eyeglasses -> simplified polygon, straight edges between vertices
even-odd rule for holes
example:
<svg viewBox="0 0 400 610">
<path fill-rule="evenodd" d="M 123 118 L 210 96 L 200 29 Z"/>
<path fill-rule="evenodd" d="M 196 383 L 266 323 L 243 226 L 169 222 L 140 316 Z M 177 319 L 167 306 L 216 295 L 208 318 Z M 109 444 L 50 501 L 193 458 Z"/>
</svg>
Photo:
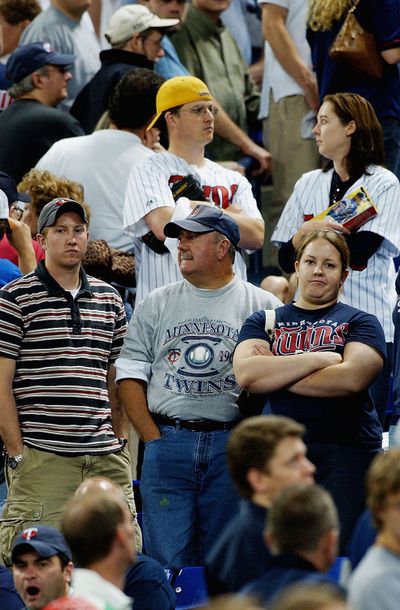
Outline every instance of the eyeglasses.
<svg viewBox="0 0 400 610">
<path fill-rule="evenodd" d="M 191 108 L 181 108 L 182 111 L 186 111 L 199 118 L 199 117 L 203 117 L 207 112 L 207 111 L 211 113 L 214 117 L 217 115 L 219 110 L 217 106 L 213 105 L 199 105 Z"/>
</svg>

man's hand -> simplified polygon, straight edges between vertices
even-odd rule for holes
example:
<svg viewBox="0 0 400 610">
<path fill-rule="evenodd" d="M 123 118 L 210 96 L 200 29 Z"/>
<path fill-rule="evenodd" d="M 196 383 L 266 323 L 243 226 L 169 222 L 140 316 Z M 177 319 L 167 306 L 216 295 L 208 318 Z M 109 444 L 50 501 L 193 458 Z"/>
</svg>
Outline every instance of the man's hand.
<svg viewBox="0 0 400 610">
<path fill-rule="evenodd" d="M 260 175 L 271 171 L 271 164 L 272 158 L 270 153 L 264 148 L 258 145 L 251 140 L 243 146 L 241 150 L 245 155 L 249 155 L 257 161 L 258 161 L 259 167 L 252 172 L 254 176 Z"/>
<path fill-rule="evenodd" d="M 320 102 L 319 92 L 318 87 L 317 80 L 315 74 L 309 71 L 309 76 L 303 86 L 304 90 L 305 99 L 308 105 L 313 112 L 317 114 L 319 108 Z"/>
<path fill-rule="evenodd" d="M 11 230 L 8 237 L 10 243 L 18 253 L 19 257 L 19 265 L 20 269 L 23 274 L 29 273 L 35 269 L 37 263 L 34 249 L 33 249 L 31 233 L 29 226 L 22 222 L 9 217 L 9 222 Z"/>
</svg>

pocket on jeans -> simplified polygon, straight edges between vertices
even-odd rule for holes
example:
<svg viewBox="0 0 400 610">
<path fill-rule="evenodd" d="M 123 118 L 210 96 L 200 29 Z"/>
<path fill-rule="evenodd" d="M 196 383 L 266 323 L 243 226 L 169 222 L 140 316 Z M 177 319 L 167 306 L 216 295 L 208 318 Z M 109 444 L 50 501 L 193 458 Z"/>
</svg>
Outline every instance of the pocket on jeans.
<svg viewBox="0 0 400 610">
<path fill-rule="evenodd" d="M 6 503 L 0 522 L 1 555 L 5 564 L 10 565 L 11 561 L 10 553 L 12 544 L 14 537 L 24 529 L 28 527 L 34 527 L 40 524 L 43 512 L 43 506 L 40 502 L 34 503 L 26 502 L 18 501 L 11 501 Z"/>
</svg>

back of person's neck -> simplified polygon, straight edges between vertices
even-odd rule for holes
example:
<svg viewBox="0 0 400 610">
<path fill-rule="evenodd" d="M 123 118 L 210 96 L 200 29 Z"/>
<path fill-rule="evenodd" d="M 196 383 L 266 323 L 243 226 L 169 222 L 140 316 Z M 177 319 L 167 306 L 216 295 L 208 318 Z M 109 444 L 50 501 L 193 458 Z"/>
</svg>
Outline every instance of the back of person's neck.
<svg viewBox="0 0 400 610">
<path fill-rule="evenodd" d="M 383 548 L 390 552 L 400 556 L 400 541 L 395 539 L 384 531 L 383 531 L 378 534 L 376 540 L 375 545 Z"/>
<path fill-rule="evenodd" d="M 83 7 L 76 7 L 74 11 L 70 10 L 63 5 L 62 1 L 58 0 L 51 0 L 51 5 L 55 8 L 61 12 L 70 19 L 79 23 L 84 13 L 87 9 Z"/>
<path fill-rule="evenodd" d="M 272 505 L 272 499 L 264 494 L 260 493 L 254 493 L 252 497 L 251 498 L 251 502 L 256 505 L 262 508 L 269 509 Z"/>
<path fill-rule="evenodd" d="M 95 572 L 105 580 L 109 582 L 122 591 L 123 590 L 125 573 L 129 565 L 120 565 L 119 561 L 114 561 L 114 557 L 111 561 L 108 557 L 104 559 L 99 561 L 92 564 L 85 569 Z"/>
<path fill-rule="evenodd" d="M 47 106 L 52 107 L 52 104 L 49 103 L 47 97 L 42 90 L 38 89 L 34 89 L 28 93 L 24 94 L 17 99 L 27 99 L 34 100 L 42 104 Z"/>
</svg>

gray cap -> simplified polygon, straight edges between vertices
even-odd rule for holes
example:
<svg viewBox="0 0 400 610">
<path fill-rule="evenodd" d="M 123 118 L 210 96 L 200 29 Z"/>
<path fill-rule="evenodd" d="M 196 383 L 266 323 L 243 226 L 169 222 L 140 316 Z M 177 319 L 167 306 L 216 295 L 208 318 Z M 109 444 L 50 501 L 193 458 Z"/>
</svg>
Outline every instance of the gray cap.
<svg viewBox="0 0 400 610">
<path fill-rule="evenodd" d="M 67 212 L 73 212 L 77 213 L 85 224 L 88 224 L 85 210 L 81 204 L 71 199 L 65 198 L 57 198 L 54 199 L 44 206 L 40 213 L 38 220 L 38 233 L 42 233 L 44 228 L 49 227 L 54 225 L 58 217 Z"/>
</svg>

